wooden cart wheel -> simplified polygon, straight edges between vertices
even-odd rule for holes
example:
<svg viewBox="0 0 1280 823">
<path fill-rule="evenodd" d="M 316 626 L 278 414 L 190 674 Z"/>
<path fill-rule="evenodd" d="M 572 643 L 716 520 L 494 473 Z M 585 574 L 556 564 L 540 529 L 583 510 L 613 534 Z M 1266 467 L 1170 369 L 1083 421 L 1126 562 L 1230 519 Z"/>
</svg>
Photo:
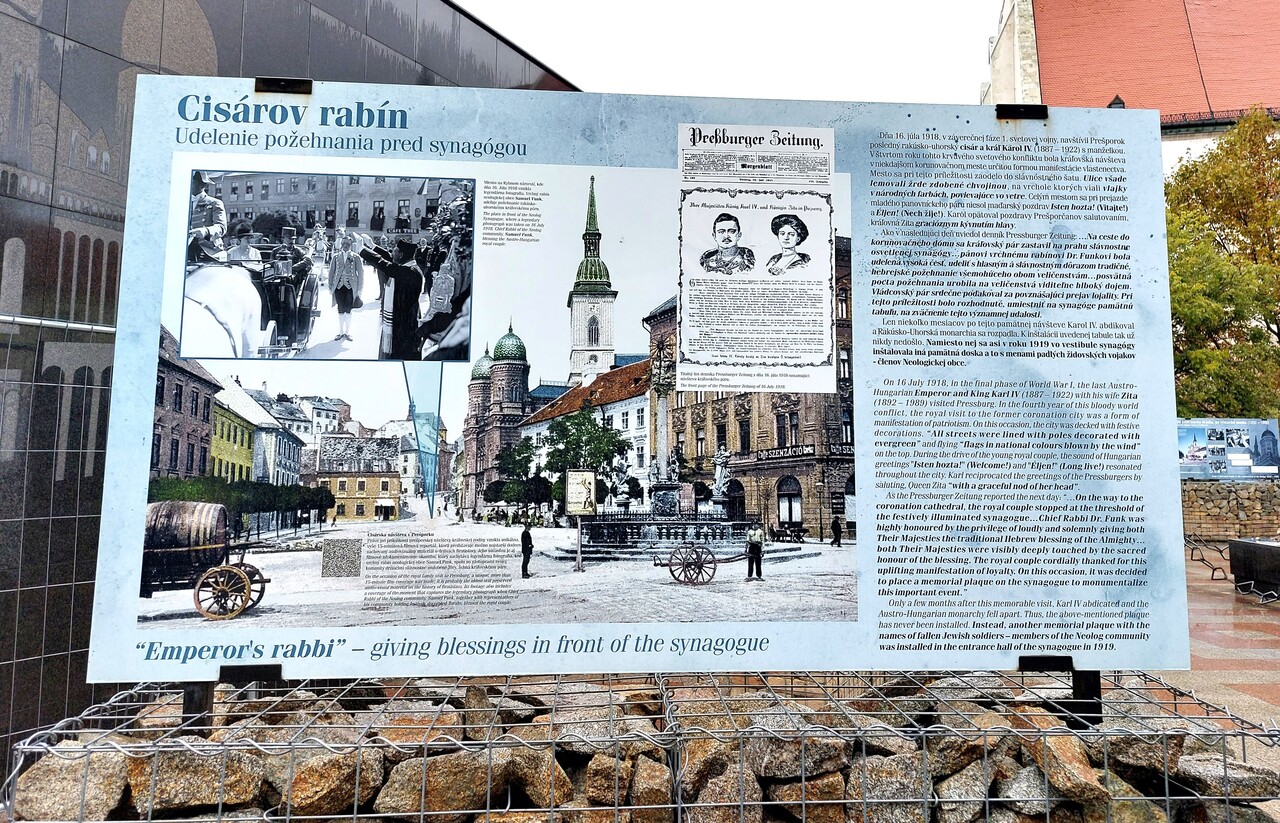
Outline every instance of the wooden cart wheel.
<svg viewBox="0 0 1280 823">
<path fill-rule="evenodd" d="M 251 585 L 249 577 L 244 571 L 233 566 L 218 566 L 205 571 L 197 581 L 193 592 L 196 610 L 208 619 L 217 620 L 230 619 L 239 615 L 248 607 L 251 597 Z"/>
<path fill-rule="evenodd" d="M 248 576 L 250 585 L 250 600 L 244 611 L 251 609 L 257 606 L 265 594 L 266 578 L 256 566 L 243 562 L 231 564 L 242 571 Z"/>
<path fill-rule="evenodd" d="M 693 548 L 694 560 L 692 567 L 692 573 L 695 579 L 689 581 L 697 585 L 707 584 L 714 578 L 717 567 L 717 560 L 713 552 L 705 546 L 698 546 Z"/>
<path fill-rule="evenodd" d="M 672 550 L 668 560 L 668 569 L 673 579 L 679 582 L 692 582 L 686 578 L 686 565 L 692 562 L 690 555 L 693 550 L 692 546 L 684 545 L 686 546 L 679 546 Z"/>
</svg>

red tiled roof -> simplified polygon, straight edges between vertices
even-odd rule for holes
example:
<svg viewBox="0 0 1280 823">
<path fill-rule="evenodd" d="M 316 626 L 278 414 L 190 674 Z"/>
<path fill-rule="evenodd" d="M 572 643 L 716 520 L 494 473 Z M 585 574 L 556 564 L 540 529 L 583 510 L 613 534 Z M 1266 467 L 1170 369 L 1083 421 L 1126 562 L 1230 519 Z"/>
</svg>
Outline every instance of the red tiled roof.
<svg viewBox="0 0 1280 823">
<path fill-rule="evenodd" d="M 650 383 L 649 358 L 641 361 L 600 374 L 588 386 L 576 386 L 523 421 L 521 426 L 541 422 L 578 411 L 588 402 L 595 408 L 648 393 Z"/>
<path fill-rule="evenodd" d="M 1104 107 L 1118 94 L 1129 108 L 1159 109 L 1163 115 L 1182 115 L 1239 110 L 1255 105 L 1280 106 L 1280 3 L 1270 0 L 1033 0 L 1042 101 L 1048 105 Z"/>
</svg>

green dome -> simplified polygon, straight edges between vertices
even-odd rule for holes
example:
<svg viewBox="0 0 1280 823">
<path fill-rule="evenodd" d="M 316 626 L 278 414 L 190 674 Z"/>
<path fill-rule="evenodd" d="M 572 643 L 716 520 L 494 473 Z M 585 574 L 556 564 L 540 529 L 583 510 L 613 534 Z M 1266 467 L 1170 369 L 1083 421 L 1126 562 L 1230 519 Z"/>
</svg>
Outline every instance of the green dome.
<svg viewBox="0 0 1280 823">
<path fill-rule="evenodd" d="M 526 348 L 523 342 L 513 331 L 510 325 L 508 333 L 501 337 L 493 348 L 493 360 L 517 360 L 524 361 L 526 357 Z"/>
<path fill-rule="evenodd" d="M 589 284 L 598 283 L 606 290 L 611 288 L 609 272 L 604 262 L 598 257 L 587 257 L 580 262 L 576 275 L 575 290 L 581 291 L 592 290 Z"/>
<path fill-rule="evenodd" d="M 475 362 L 471 375 L 471 379 L 488 379 L 490 375 L 490 368 L 493 364 L 493 360 L 489 354 L 488 348 L 486 347 L 485 354 Z"/>
</svg>

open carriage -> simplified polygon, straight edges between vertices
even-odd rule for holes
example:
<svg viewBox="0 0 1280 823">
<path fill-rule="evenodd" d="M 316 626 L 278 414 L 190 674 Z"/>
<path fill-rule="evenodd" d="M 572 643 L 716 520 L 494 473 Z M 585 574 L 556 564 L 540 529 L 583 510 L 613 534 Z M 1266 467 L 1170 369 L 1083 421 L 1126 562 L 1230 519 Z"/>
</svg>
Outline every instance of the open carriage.
<svg viewBox="0 0 1280 823">
<path fill-rule="evenodd" d="M 226 508 L 219 504 L 188 501 L 165 501 L 148 504 L 139 596 L 149 598 L 156 592 L 192 589 L 196 611 L 208 619 L 220 620 L 233 618 L 259 604 L 269 581 L 257 567 L 243 561 L 246 545 L 231 547 L 228 537 L 228 516 Z"/>
</svg>

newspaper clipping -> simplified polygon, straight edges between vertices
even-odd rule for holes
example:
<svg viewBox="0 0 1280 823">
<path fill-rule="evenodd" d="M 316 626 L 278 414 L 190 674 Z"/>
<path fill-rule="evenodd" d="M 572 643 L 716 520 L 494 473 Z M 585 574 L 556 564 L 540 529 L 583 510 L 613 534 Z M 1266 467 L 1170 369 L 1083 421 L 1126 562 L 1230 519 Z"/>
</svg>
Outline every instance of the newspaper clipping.
<svg viewBox="0 0 1280 823">
<path fill-rule="evenodd" d="M 677 389 L 767 390 L 831 392 L 835 384 L 832 306 L 834 263 L 832 177 L 834 170 L 834 132 L 829 129 L 680 124 L 679 154 L 682 183 L 680 202 L 680 346 Z"/>
</svg>

